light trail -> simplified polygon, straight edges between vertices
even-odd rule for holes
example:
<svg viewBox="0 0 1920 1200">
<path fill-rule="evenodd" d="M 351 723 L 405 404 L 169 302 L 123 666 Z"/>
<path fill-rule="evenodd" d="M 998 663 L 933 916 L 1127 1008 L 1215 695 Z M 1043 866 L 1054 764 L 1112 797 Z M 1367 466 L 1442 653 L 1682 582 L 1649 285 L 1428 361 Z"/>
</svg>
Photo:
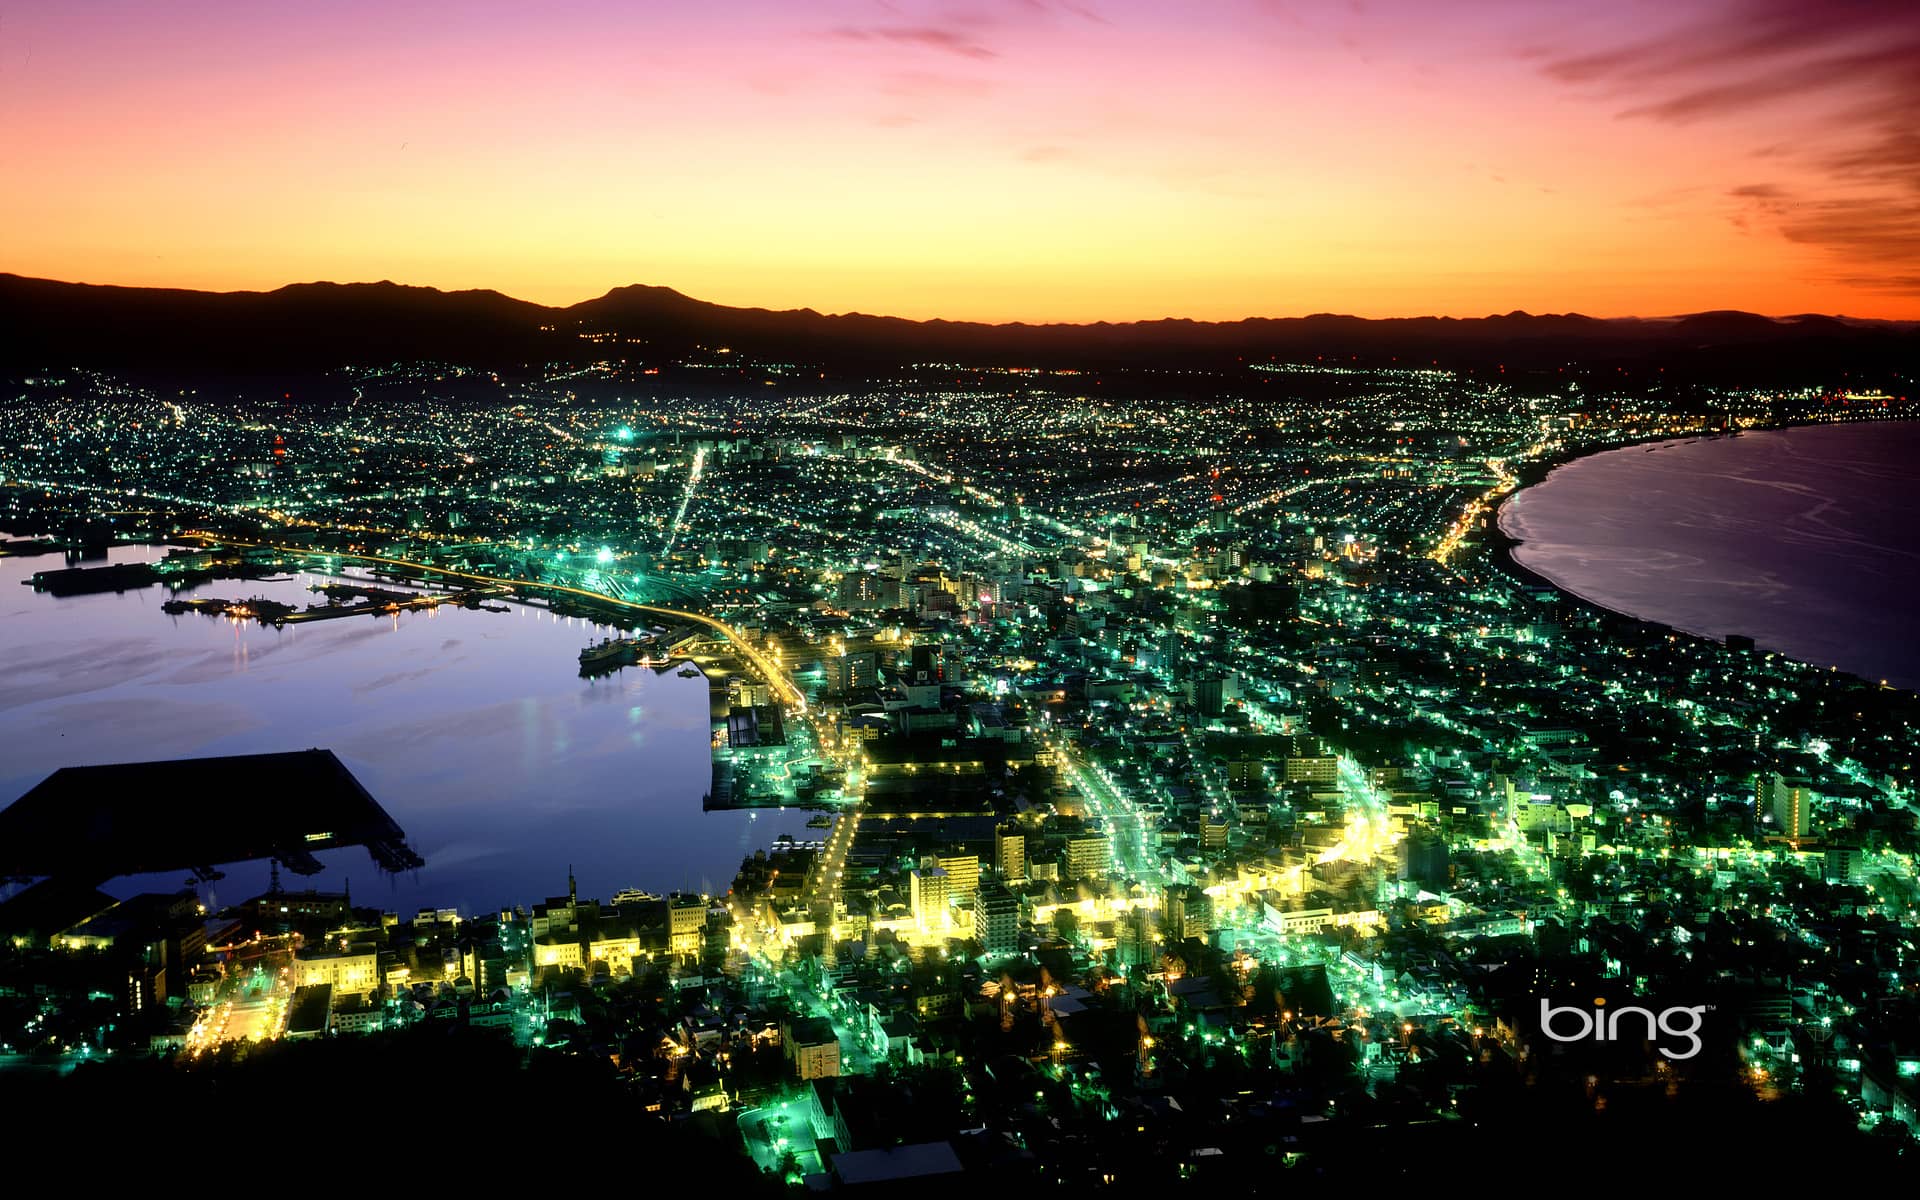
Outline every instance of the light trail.
<svg viewBox="0 0 1920 1200">
<path fill-rule="evenodd" d="M 669 526 L 669 532 L 661 552 L 662 559 L 668 557 L 671 553 L 678 534 L 684 526 L 687 511 L 703 472 L 705 451 L 703 447 L 696 449 L 692 459 L 688 480 L 675 516 Z"/>
</svg>

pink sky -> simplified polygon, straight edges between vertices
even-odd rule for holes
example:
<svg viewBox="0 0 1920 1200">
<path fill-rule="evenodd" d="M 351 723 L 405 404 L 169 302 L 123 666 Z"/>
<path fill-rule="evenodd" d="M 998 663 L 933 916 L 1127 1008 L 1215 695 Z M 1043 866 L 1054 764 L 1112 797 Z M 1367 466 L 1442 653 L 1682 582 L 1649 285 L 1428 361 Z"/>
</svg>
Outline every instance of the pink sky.
<svg viewBox="0 0 1920 1200">
<path fill-rule="evenodd" d="M 1261 2 L 726 3 L 140 3 L 60 0 L 0 5 L 0 270 L 82 281 L 234 289 L 326 278 L 492 288 L 542 302 L 569 303 L 629 282 L 657 283 L 725 303 L 999 320 L 1212 318 L 1342 311 L 1372 316 L 1531 310 L 1648 315 L 1720 307 L 1920 319 L 1920 5 L 1882 0 L 1824 3 Z"/>
</svg>

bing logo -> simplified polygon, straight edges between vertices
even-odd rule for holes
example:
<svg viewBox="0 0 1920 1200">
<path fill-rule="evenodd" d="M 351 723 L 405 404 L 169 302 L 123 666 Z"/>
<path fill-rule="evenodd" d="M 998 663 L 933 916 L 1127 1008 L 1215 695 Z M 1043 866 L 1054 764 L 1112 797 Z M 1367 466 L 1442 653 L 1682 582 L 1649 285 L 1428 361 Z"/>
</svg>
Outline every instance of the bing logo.
<svg viewBox="0 0 1920 1200">
<path fill-rule="evenodd" d="M 1610 1042 L 1620 1040 L 1624 1024 L 1627 1038 L 1637 1037 L 1648 1041 L 1683 1040 L 1688 1044 L 1684 1050 L 1657 1043 L 1660 1052 L 1675 1060 L 1691 1058 L 1702 1049 L 1702 1041 L 1699 1034 L 1708 1005 L 1669 1007 L 1658 1012 L 1633 1005 L 1609 1010 L 1603 997 L 1594 999 L 1592 1011 L 1570 1005 L 1554 1006 L 1545 998 L 1540 999 L 1540 1028 L 1549 1039 L 1564 1043 L 1587 1041 Z"/>
</svg>

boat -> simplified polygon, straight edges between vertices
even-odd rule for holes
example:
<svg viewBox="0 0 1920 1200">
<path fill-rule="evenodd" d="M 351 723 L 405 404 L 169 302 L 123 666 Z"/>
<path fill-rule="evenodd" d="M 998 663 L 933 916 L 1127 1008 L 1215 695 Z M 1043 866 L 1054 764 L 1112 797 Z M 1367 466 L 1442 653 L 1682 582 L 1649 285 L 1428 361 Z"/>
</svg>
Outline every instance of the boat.
<svg viewBox="0 0 1920 1200">
<path fill-rule="evenodd" d="M 610 668 L 633 664 L 638 656 L 638 642 L 625 638 L 604 638 L 597 644 L 588 646 L 580 652 L 579 660 L 582 670 Z"/>
<path fill-rule="evenodd" d="M 689 664 L 676 673 L 682 678 L 693 678 L 699 676 L 700 672 L 696 668 Z"/>
</svg>

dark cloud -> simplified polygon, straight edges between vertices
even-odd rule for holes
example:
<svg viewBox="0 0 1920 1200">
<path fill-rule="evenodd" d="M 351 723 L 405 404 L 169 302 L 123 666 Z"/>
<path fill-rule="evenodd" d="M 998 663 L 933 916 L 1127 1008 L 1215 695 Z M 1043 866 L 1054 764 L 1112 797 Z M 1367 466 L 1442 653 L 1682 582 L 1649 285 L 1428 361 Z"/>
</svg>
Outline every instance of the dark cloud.
<svg viewBox="0 0 1920 1200">
<path fill-rule="evenodd" d="M 1912 82 L 1900 77 L 1920 68 L 1920 39 L 1912 43 L 1878 51 L 1838 55 L 1801 61 L 1789 71 L 1760 74 L 1683 92 L 1675 96 L 1626 110 L 1622 115 L 1630 117 L 1645 116 L 1676 123 L 1736 113 L 1753 108 L 1806 100 L 1821 92 L 1857 87 L 1878 79 L 1901 86 Z"/>
<path fill-rule="evenodd" d="M 1837 260 L 1835 281 L 1901 292 L 1915 291 L 1908 264 L 1920 258 L 1920 3 L 1915 0 L 1734 0 L 1664 36 L 1549 56 L 1541 69 L 1549 78 L 1623 105 L 1621 118 L 1676 124 L 1738 120 L 1757 135 L 1753 156 L 1808 167 L 1826 183 L 1790 190 L 1768 182 L 1732 189 L 1732 220 L 1744 230 L 1761 224 L 1790 241 L 1823 248 Z"/>
<path fill-rule="evenodd" d="M 1780 232 L 1791 241 L 1850 250 L 1862 258 L 1882 259 L 1892 268 L 1909 268 L 1920 259 L 1920 210 L 1895 208 L 1847 199 L 1801 201 L 1792 205 L 1781 214 Z M 1904 291 L 1905 284 L 1895 284 Z"/>
</svg>

